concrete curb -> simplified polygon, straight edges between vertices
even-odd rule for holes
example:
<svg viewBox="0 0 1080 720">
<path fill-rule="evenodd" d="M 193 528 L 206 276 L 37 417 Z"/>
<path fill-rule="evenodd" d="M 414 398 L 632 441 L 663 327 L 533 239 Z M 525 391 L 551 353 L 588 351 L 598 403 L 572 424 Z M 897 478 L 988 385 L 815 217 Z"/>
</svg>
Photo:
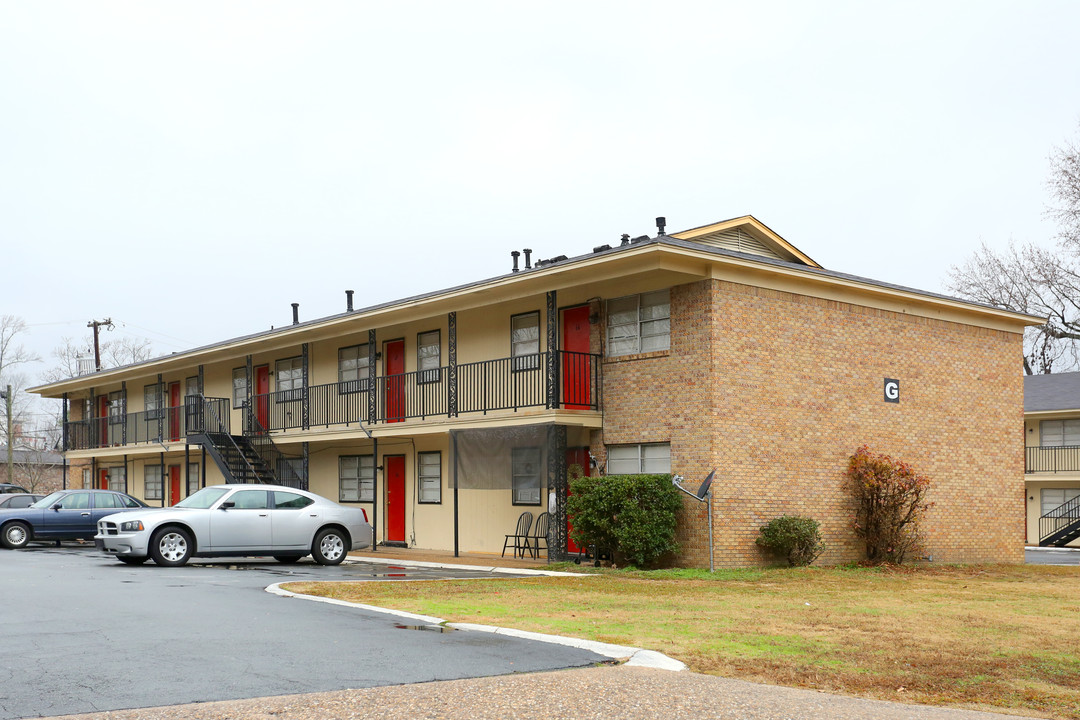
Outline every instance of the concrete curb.
<svg viewBox="0 0 1080 720">
<path fill-rule="evenodd" d="M 353 563 L 370 562 L 388 565 L 398 565 L 404 567 L 416 567 L 442 569 L 461 569 L 485 572 L 493 572 L 529 576 L 583 577 L 591 577 L 588 574 L 518 568 L 511 568 L 496 566 L 485 566 L 450 564 L 426 561 L 402 560 L 386 558 L 374 558 L 366 556 L 362 558 L 349 556 L 345 561 Z"/>
<path fill-rule="evenodd" d="M 282 584 L 297 581 L 286 581 L 268 586 L 265 591 L 282 597 L 295 598 L 354 608 L 391 615 L 420 624 L 443 625 L 458 630 L 497 634 L 583 649 L 611 659 L 626 659 L 625 665 L 667 670 L 677 672 L 688 670 L 684 663 L 657 652 L 634 647 L 617 645 L 582 639 L 469 623 L 447 623 L 444 619 L 347 601 L 295 593 L 281 588 Z M 581 577 L 572 573 L 545 573 L 541 571 L 529 571 L 529 574 L 546 574 Z M 442 567 L 433 563 L 415 564 L 419 566 Z"/>
</svg>

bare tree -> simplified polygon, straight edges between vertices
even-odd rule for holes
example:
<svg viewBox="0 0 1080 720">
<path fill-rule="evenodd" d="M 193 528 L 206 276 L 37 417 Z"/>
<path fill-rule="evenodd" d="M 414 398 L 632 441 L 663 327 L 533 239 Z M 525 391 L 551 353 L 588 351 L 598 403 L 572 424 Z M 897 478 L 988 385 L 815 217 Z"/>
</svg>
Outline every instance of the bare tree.
<svg viewBox="0 0 1080 720">
<path fill-rule="evenodd" d="M 22 318 L 12 315 L 2 315 L 0 319 L 0 389 L 5 389 L 9 384 L 12 388 L 13 424 L 19 424 L 26 413 L 30 400 L 23 391 L 27 384 L 27 378 L 25 371 L 30 364 L 41 361 L 39 357 L 20 343 L 20 337 L 27 332 L 27 325 Z M 0 444 L 6 444 L 8 435 L 6 408 L 0 402 Z"/>
<path fill-rule="evenodd" d="M 1029 375 L 1080 368 L 1080 147 L 1073 143 L 1067 143 L 1051 152 L 1051 174 L 1047 184 L 1053 204 L 1046 214 L 1058 221 L 1060 227 L 1057 245 L 1050 250 L 1032 243 L 1020 245 L 1010 242 L 1008 249 L 997 253 L 985 245 L 963 264 L 950 268 L 947 288 L 960 296 L 992 306 L 1010 309 L 1047 318 L 1047 324 L 1028 329 L 1025 335 L 1024 368 Z"/>
<path fill-rule="evenodd" d="M 41 377 L 44 382 L 56 382 L 80 375 L 79 360 L 93 357 L 92 347 L 87 340 L 77 341 L 65 336 L 60 345 L 51 352 L 57 364 L 43 373 Z M 123 337 L 113 340 L 108 340 L 100 344 L 102 368 L 114 368 L 147 360 L 154 354 L 150 340 L 144 338 L 130 337 Z"/>
</svg>

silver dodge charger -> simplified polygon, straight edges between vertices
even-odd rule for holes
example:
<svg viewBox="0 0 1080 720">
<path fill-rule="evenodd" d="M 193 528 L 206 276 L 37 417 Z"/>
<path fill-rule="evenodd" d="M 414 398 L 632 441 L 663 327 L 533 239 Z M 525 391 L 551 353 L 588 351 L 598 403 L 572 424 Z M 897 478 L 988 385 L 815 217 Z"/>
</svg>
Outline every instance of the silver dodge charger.
<svg viewBox="0 0 1080 720">
<path fill-rule="evenodd" d="M 170 508 L 145 509 L 108 515 L 98 520 L 95 546 L 126 564 L 141 564 L 151 557 L 157 565 L 180 566 L 193 557 L 236 556 L 272 556 L 280 562 L 294 562 L 309 554 L 321 565 L 335 565 L 341 563 L 349 551 L 370 547 L 374 534 L 363 509 L 343 506 L 313 493 L 282 486 L 258 484 L 209 485 Z"/>
</svg>

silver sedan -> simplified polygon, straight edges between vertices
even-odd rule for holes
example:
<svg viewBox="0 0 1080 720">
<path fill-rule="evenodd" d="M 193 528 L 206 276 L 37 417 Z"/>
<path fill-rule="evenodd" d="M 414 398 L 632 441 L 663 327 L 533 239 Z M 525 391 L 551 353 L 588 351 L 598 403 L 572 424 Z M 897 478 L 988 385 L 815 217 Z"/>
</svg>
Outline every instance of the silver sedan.
<svg viewBox="0 0 1080 720">
<path fill-rule="evenodd" d="M 320 564 L 335 565 L 343 561 L 349 551 L 369 547 L 372 541 L 372 528 L 363 509 L 343 506 L 313 493 L 282 486 L 256 484 L 213 485 L 202 489 L 170 508 L 140 510 L 109 515 L 98 521 L 95 542 L 98 548 L 127 564 L 138 564 L 152 558 L 157 565 L 178 566 L 195 557 L 271 555 L 281 562 L 294 562 L 309 554 Z"/>
</svg>

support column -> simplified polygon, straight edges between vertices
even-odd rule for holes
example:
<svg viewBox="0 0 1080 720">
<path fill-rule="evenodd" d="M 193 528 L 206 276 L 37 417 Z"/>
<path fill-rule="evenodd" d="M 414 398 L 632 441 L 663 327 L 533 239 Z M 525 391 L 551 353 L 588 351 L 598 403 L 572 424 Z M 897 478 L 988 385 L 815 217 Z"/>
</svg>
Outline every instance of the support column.
<svg viewBox="0 0 1080 720">
<path fill-rule="evenodd" d="M 551 409 L 558 409 L 558 391 L 559 387 L 558 370 L 558 323 L 556 291 L 552 290 L 547 293 L 547 330 L 546 335 L 547 339 L 546 370 L 546 408 Z"/>
<path fill-rule="evenodd" d="M 548 464 L 548 485 L 549 493 L 553 490 L 555 495 L 555 508 L 551 511 L 548 540 L 548 562 L 569 560 L 567 537 L 567 519 L 566 506 L 568 483 L 566 470 L 567 428 L 563 425 L 550 425 L 548 429 L 547 446 Z"/>
<path fill-rule="evenodd" d="M 448 319 L 448 394 L 448 417 L 457 417 L 458 413 L 457 352 L 457 325 L 456 312 L 449 312 Z"/>
</svg>

